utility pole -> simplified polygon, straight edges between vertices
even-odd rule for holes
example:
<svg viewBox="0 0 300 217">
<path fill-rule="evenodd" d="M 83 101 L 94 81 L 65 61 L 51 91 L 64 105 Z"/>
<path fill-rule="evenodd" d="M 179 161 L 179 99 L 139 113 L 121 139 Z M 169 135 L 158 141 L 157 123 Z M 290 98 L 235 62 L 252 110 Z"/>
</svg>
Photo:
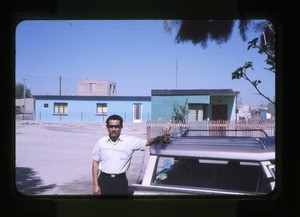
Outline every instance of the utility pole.
<svg viewBox="0 0 300 217">
<path fill-rule="evenodd" d="M 178 86 L 178 58 L 176 54 L 176 89 Z"/>
<path fill-rule="evenodd" d="M 62 80 L 60 75 L 59 80 L 59 96 L 61 96 L 61 80 Z"/>
<path fill-rule="evenodd" d="M 25 112 L 25 103 L 26 105 L 25 101 L 26 93 L 25 80 L 27 79 L 23 78 L 23 112 Z"/>
</svg>

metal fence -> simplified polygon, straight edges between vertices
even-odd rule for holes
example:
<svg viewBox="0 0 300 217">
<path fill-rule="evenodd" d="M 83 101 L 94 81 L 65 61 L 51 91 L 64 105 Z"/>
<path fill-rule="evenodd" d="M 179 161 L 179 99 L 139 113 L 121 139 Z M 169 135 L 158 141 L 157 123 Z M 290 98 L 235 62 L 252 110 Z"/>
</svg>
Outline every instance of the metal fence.
<svg viewBox="0 0 300 217">
<path fill-rule="evenodd" d="M 121 116 L 123 119 L 124 123 L 138 123 L 140 122 L 145 123 L 150 120 L 151 113 L 147 112 L 145 112 L 141 113 L 141 116 L 139 120 L 134 119 L 134 115 L 133 112 L 119 111 L 115 111 L 114 113 L 98 114 L 94 112 L 74 111 L 65 114 L 63 113 L 55 113 L 47 111 L 37 111 L 35 115 L 35 120 L 38 121 L 62 121 L 87 122 L 97 122 L 104 123 L 109 116 L 113 114 L 117 114 Z"/>
<path fill-rule="evenodd" d="M 16 114 L 16 120 L 34 120 L 35 118 L 35 117 L 34 113 L 19 113 L 21 114 Z"/>
<path fill-rule="evenodd" d="M 244 122 L 228 121 L 205 121 L 193 122 L 181 123 L 159 122 L 152 122 L 148 121 L 146 124 L 146 132 L 147 138 L 155 137 L 155 136 L 163 134 L 164 130 L 170 128 L 170 132 L 171 136 L 176 137 L 181 135 L 184 130 L 189 129 L 193 129 L 196 131 L 191 131 L 189 135 L 197 135 L 216 136 L 220 136 L 224 135 L 229 136 L 249 136 L 262 137 L 266 136 L 264 132 L 269 136 L 275 136 L 275 120 L 257 120 L 255 121 Z"/>
</svg>

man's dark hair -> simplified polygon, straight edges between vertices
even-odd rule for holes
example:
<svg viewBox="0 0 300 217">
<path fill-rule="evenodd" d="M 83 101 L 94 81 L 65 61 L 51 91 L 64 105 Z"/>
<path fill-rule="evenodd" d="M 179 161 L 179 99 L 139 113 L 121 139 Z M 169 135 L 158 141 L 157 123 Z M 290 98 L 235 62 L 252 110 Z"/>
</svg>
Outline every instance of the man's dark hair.
<svg viewBox="0 0 300 217">
<path fill-rule="evenodd" d="M 120 121 L 120 125 L 123 126 L 123 120 L 121 116 L 115 114 L 110 116 L 109 116 L 106 121 L 106 125 L 108 125 L 110 120 L 119 120 Z"/>
</svg>

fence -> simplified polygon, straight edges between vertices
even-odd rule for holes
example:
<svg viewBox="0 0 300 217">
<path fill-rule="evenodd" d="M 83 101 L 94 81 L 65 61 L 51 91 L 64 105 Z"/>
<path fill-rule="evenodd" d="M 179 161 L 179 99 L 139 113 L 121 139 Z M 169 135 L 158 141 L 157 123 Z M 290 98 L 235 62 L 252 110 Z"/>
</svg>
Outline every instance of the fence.
<svg viewBox="0 0 300 217">
<path fill-rule="evenodd" d="M 94 122 L 105 123 L 105 122 L 109 115 L 114 114 L 114 113 L 120 115 L 123 119 L 124 123 L 140 123 L 138 122 L 146 123 L 146 121 L 150 120 L 151 113 L 147 112 L 143 112 L 141 115 L 141 119 L 137 121 L 138 120 L 133 120 L 134 116 L 133 112 L 121 111 L 116 111 L 102 115 L 103 114 L 98 114 L 94 112 L 84 111 L 70 111 L 66 114 L 62 113 L 54 113 L 51 111 L 37 111 L 35 116 L 35 120 L 40 121 L 64 121 L 85 122 Z"/>
<path fill-rule="evenodd" d="M 146 124 L 146 134 L 147 138 L 155 137 L 155 136 L 163 134 L 164 128 L 170 128 L 171 136 L 176 137 L 182 135 L 182 131 L 189 129 L 194 131 L 189 132 L 189 135 L 197 135 L 216 136 L 220 136 L 224 135 L 229 136 L 246 136 L 263 137 L 265 136 L 264 132 L 269 136 L 275 136 L 275 120 L 265 120 L 267 121 L 259 120 L 255 121 L 244 122 L 226 121 L 211 121 L 189 122 L 184 124 L 180 123 L 158 122 L 152 122 L 148 121 Z"/>
<path fill-rule="evenodd" d="M 35 118 L 35 116 L 33 112 L 31 113 L 24 113 L 16 114 L 16 120 L 34 120 Z"/>
</svg>

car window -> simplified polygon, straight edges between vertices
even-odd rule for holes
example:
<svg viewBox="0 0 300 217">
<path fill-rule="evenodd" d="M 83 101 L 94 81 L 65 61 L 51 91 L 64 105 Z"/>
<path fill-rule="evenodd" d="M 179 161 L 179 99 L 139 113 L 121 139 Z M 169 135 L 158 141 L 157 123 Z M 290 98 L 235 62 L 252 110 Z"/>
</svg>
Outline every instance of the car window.
<svg viewBox="0 0 300 217">
<path fill-rule="evenodd" d="M 225 160 L 217 160 L 189 158 L 184 158 L 160 157 L 157 163 L 155 173 L 153 177 L 152 185 L 184 186 L 191 188 L 211 188 L 216 189 L 240 191 L 264 193 L 267 193 L 272 190 L 266 176 L 259 162 L 249 162 L 245 161 L 241 162 L 232 160 L 227 161 Z"/>
</svg>

